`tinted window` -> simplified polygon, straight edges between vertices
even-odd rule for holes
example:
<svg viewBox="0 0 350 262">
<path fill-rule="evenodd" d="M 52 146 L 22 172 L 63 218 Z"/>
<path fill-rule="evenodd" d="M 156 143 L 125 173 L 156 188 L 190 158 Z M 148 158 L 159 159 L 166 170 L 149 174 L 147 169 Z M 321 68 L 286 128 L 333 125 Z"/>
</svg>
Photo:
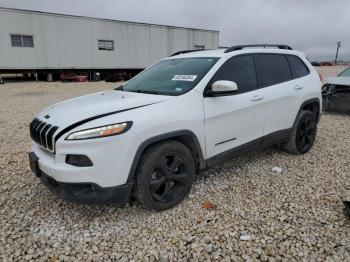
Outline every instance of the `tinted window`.
<svg viewBox="0 0 350 262">
<path fill-rule="evenodd" d="M 251 91 L 257 89 L 257 82 L 255 69 L 255 65 L 253 56 L 247 55 L 243 55 L 245 56 L 240 56 L 234 57 L 227 61 L 217 72 L 208 85 L 212 85 L 215 81 L 222 80 L 235 81 L 238 87 L 238 93 L 242 93 Z"/>
<path fill-rule="evenodd" d="M 308 69 L 304 63 L 301 59 L 295 56 L 289 55 L 287 56 L 292 70 L 293 76 L 295 78 L 303 77 L 304 76 L 309 74 L 309 70 Z"/>
<path fill-rule="evenodd" d="M 259 68 L 261 77 L 262 85 L 267 86 L 276 84 L 287 81 L 292 79 L 292 75 L 288 61 L 284 55 L 272 54 L 259 54 L 256 61 L 257 63 L 257 67 Z"/>
</svg>

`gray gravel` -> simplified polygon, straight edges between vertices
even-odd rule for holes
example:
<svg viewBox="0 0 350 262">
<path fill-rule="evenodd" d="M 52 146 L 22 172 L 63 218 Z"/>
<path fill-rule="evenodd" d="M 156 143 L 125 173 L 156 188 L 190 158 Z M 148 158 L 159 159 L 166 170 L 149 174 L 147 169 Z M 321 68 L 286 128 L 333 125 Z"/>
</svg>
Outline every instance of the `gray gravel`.
<svg viewBox="0 0 350 262">
<path fill-rule="evenodd" d="M 350 261 L 350 223 L 343 213 L 341 196 L 350 191 L 350 141 L 349 137 L 350 116 L 324 114 L 320 122 L 317 140 L 311 152 L 303 156 L 294 156 L 275 148 L 249 154 L 217 166 L 209 171 L 206 177 L 197 178 L 190 196 L 176 208 L 160 213 L 146 211 L 137 205 L 118 208 L 112 205 L 98 206 L 89 206 L 67 203 L 54 196 L 30 173 L 26 154 L 30 147 L 28 125 L 36 112 L 52 103 L 74 96 L 111 88 L 116 85 L 102 82 L 74 84 L 48 83 L 21 83 L 0 85 L 0 162 L 1 166 L 0 177 L 0 260 L 5 261 L 17 260 L 66 261 L 82 260 L 87 261 L 109 260 L 132 261 L 222 260 L 229 261 L 251 260 L 274 261 L 286 260 L 324 261 Z M 208 201 L 214 204 L 216 208 L 209 210 L 202 207 Z M 279 167 L 284 172 L 273 172 L 274 167 Z"/>
</svg>

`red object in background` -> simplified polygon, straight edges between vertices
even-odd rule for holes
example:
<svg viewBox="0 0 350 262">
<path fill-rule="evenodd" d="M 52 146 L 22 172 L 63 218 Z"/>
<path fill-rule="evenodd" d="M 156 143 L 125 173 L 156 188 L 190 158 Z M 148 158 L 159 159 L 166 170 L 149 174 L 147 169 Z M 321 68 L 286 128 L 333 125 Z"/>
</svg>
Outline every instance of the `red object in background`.
<svg viewBox="0 0 350 262">
<path fill-rule="evenodd" d="M 74 79 L 75 82 L 87 82 L 88 81 L 88 77 L 83 75 L 81 76 L 76 76 Z"/>
<path fill-rule="evenodd" d="M 321 62 L 320 65 L 323 66 L 333 66 L 333 63 L 331 62 Z"/>
<path fill-rule="evenodd" d="M 75 79 L 77 75 L 74 73 L 61 73 L 60 76 L 60 80 L 63 82 L 75 81 Z"/>
<path fill-rule="evenodd" d="M 60 80 L 63 82 L 73 82 L 71 81 L 78 82 L 84 82 L 88 81 L 88 76 L 84 75 L 77 75 L 76 73 L 72 72 L 65 72 L 60 74 Z"/>
</svg>

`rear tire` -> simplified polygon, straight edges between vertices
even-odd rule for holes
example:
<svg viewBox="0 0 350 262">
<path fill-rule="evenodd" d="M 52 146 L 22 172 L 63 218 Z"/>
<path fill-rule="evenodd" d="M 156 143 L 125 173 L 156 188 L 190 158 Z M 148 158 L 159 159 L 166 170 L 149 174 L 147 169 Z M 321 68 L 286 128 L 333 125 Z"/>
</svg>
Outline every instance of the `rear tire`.
<svg viewBox="0 0 350 262">
<path fill-rule="evenodd" d="M 174 141 L 166 141 L 151 147 L 144 153 L 139 164 L 136 175 L 136 197 L 139 203 L 146 209 L 160 211 L 168 209 L 180 203 L 190 192 L 195 176 L 195 163 L 191 152 L 184 144 Z"/>
<path fill-rule="evenodd" d="M 293 154 L 298 155 L 307 153 L 312 147 L 314 143 L 316 137 L 317 127 L 317 123 L 315 115 L 311 111 L 303 110 L 298 115 L 294 125 L 292 129 L 292 134 L 289 140 L 285 146 L 286 151 Z"/>
</svg>

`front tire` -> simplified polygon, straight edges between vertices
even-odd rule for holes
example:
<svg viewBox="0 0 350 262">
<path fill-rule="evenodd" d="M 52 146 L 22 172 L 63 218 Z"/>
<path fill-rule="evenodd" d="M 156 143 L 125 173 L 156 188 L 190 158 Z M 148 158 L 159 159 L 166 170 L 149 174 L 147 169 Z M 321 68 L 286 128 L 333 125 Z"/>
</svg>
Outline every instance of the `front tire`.
<svg viewBox="0 0 350 262">
<path fill-rule="evenodd" d="M 285 146 L 285 149 L 290 153 L 298 155 L 307 153 L 312 147 L 314 143 L 316 137 L 317 127 L 317 123 L 315 115 L 311 112 L 306 110 L 302 110 L 297 117 L 297 118 L 293 127 L 292 134 L 289 140 Z"/>
<path fill-rule="evenodd" d="M 195 176 L 195 163 L 190 150 L 184 144 L 174 141 L 166 141 L 151 147 L 144 153 L 139 164 L 136 176 L 136 197 L 139 202 L 144 208 L 152 210 L 160 211 L 168 209 L 180 203 L 190 192 Z"/>
</svg>

